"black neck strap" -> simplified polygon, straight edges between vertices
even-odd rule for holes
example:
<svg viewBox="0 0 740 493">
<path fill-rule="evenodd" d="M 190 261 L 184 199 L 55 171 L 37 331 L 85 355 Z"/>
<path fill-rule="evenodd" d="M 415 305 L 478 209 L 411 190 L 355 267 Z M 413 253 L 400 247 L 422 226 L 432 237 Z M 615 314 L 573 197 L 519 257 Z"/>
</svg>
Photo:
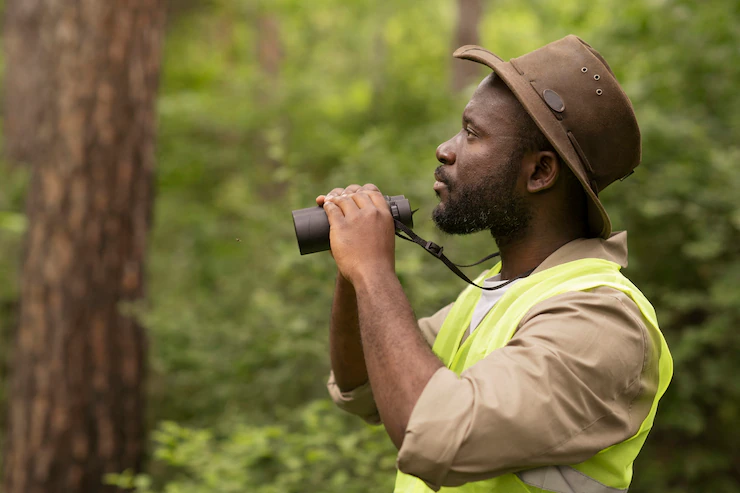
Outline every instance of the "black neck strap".
<svg viewBox="0 0 740 493">
<path fill-rule="evenodd" d="M 500 252 L 495 252 L 472 264 L 464 265 L 456 264 L 449 260 L 443 253 L 443 247 L 436 244 L 430 241 L 425 240 L 419 236 L 410 228 L 395 218 L 396 235 L 400 238 L 418 244 L 428 252 L 440 260 L 454 273 L 464 281 L 483 290 L 495 290 L 500 289 L 510 284 L 519 279 L 530 275 L 534 269 L 528 271 L 507 281 L 504 283 L 494 287 L 485 287 L 477 285 L 464 274 L 458 267 L 472 267 L 492 258 L 500 256 Z M 406 236 L 402 235 L 402 231 Z"/>
</svg>

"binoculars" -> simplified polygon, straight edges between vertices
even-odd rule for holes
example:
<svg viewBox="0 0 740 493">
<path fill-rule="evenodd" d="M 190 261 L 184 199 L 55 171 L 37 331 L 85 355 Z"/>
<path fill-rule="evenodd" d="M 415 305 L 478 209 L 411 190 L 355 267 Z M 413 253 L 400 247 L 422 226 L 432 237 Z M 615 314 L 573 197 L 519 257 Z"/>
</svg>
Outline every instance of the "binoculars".
<svg viewBox="0 0 740 493">
<path fill-rule="evenodd" d="M 292 211 L 294 226 L 300 252 L 303 255 L 330 250 L 329 232 L 330 228 L 329 222 L 323 207 L 318 206 Z M 412 211 L 408 200 L 402 195 L 385 197 L 393 218 L 399 221 L 410 228 L 413 228 Z"/>
</svg>

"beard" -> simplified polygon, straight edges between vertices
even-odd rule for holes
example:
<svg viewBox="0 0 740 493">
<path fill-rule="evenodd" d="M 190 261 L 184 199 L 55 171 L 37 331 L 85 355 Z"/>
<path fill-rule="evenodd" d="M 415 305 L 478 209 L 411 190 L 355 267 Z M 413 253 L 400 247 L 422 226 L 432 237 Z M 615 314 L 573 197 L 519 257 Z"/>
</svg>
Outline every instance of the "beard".
<svg viewBox="0 0 740 493">
<path fill-rule="evenodd" d="M 448 192 L 446 201 L 435 208 L 432 215 L 432 219 L 440 230 L 449 234 L 463 235 L 488 230 L 497 242 L 515 239 L 526 231 L 532 216 L 530 209 L 521 196 L 516 193 L 515 187 L 519 172 L 519 159 L 511 159 L 504 167 L 503 172 L 493 176 L 482 177 L 479 183 L 464 186 L 456 183 L 450 183 L 443 165 L 437 168 L 436 173 L 447 186 Z"/>
</svg>

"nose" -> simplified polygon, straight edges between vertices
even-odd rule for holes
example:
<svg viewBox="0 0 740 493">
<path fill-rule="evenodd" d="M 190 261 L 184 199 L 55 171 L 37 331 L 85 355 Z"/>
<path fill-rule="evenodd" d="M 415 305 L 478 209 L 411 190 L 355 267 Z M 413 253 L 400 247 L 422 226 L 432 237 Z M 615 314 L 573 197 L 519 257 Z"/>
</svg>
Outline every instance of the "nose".
<svg viewBox="0 0 740 493">
<path fill-rule="evenodd" d="M 453 149 L 452 140 L 454 139 L 451 139 L 439 145 L 436 151 L 436 157 L 439 162 L 446 165 L 450 165 L 454 164 L 456 159 L 456 155 Z"/>
</svg>

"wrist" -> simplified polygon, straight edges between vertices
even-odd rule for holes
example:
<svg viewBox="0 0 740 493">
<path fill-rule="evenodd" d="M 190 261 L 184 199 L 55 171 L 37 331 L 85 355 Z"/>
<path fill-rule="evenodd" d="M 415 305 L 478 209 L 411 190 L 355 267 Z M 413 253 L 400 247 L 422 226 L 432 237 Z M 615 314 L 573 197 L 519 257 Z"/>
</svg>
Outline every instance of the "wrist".
<svg viewBox="0 0 740 493">
<path fill-rule="evenodd" d="M 338 269 L 336 279 L 337 286 L 347 290 L 355 291 L 352 284 Z"/>
<path fill-rule="evenodd" d="M 381 267 L 375 266 L 371 266 L 354 274 L 352 278 L 352 286 L 357 293 L 370 291 L 379 286 L 387 286 L 391 283 L 398 283 L 398 279 L 392 266 L 385 266 Z"/>
</svg>

